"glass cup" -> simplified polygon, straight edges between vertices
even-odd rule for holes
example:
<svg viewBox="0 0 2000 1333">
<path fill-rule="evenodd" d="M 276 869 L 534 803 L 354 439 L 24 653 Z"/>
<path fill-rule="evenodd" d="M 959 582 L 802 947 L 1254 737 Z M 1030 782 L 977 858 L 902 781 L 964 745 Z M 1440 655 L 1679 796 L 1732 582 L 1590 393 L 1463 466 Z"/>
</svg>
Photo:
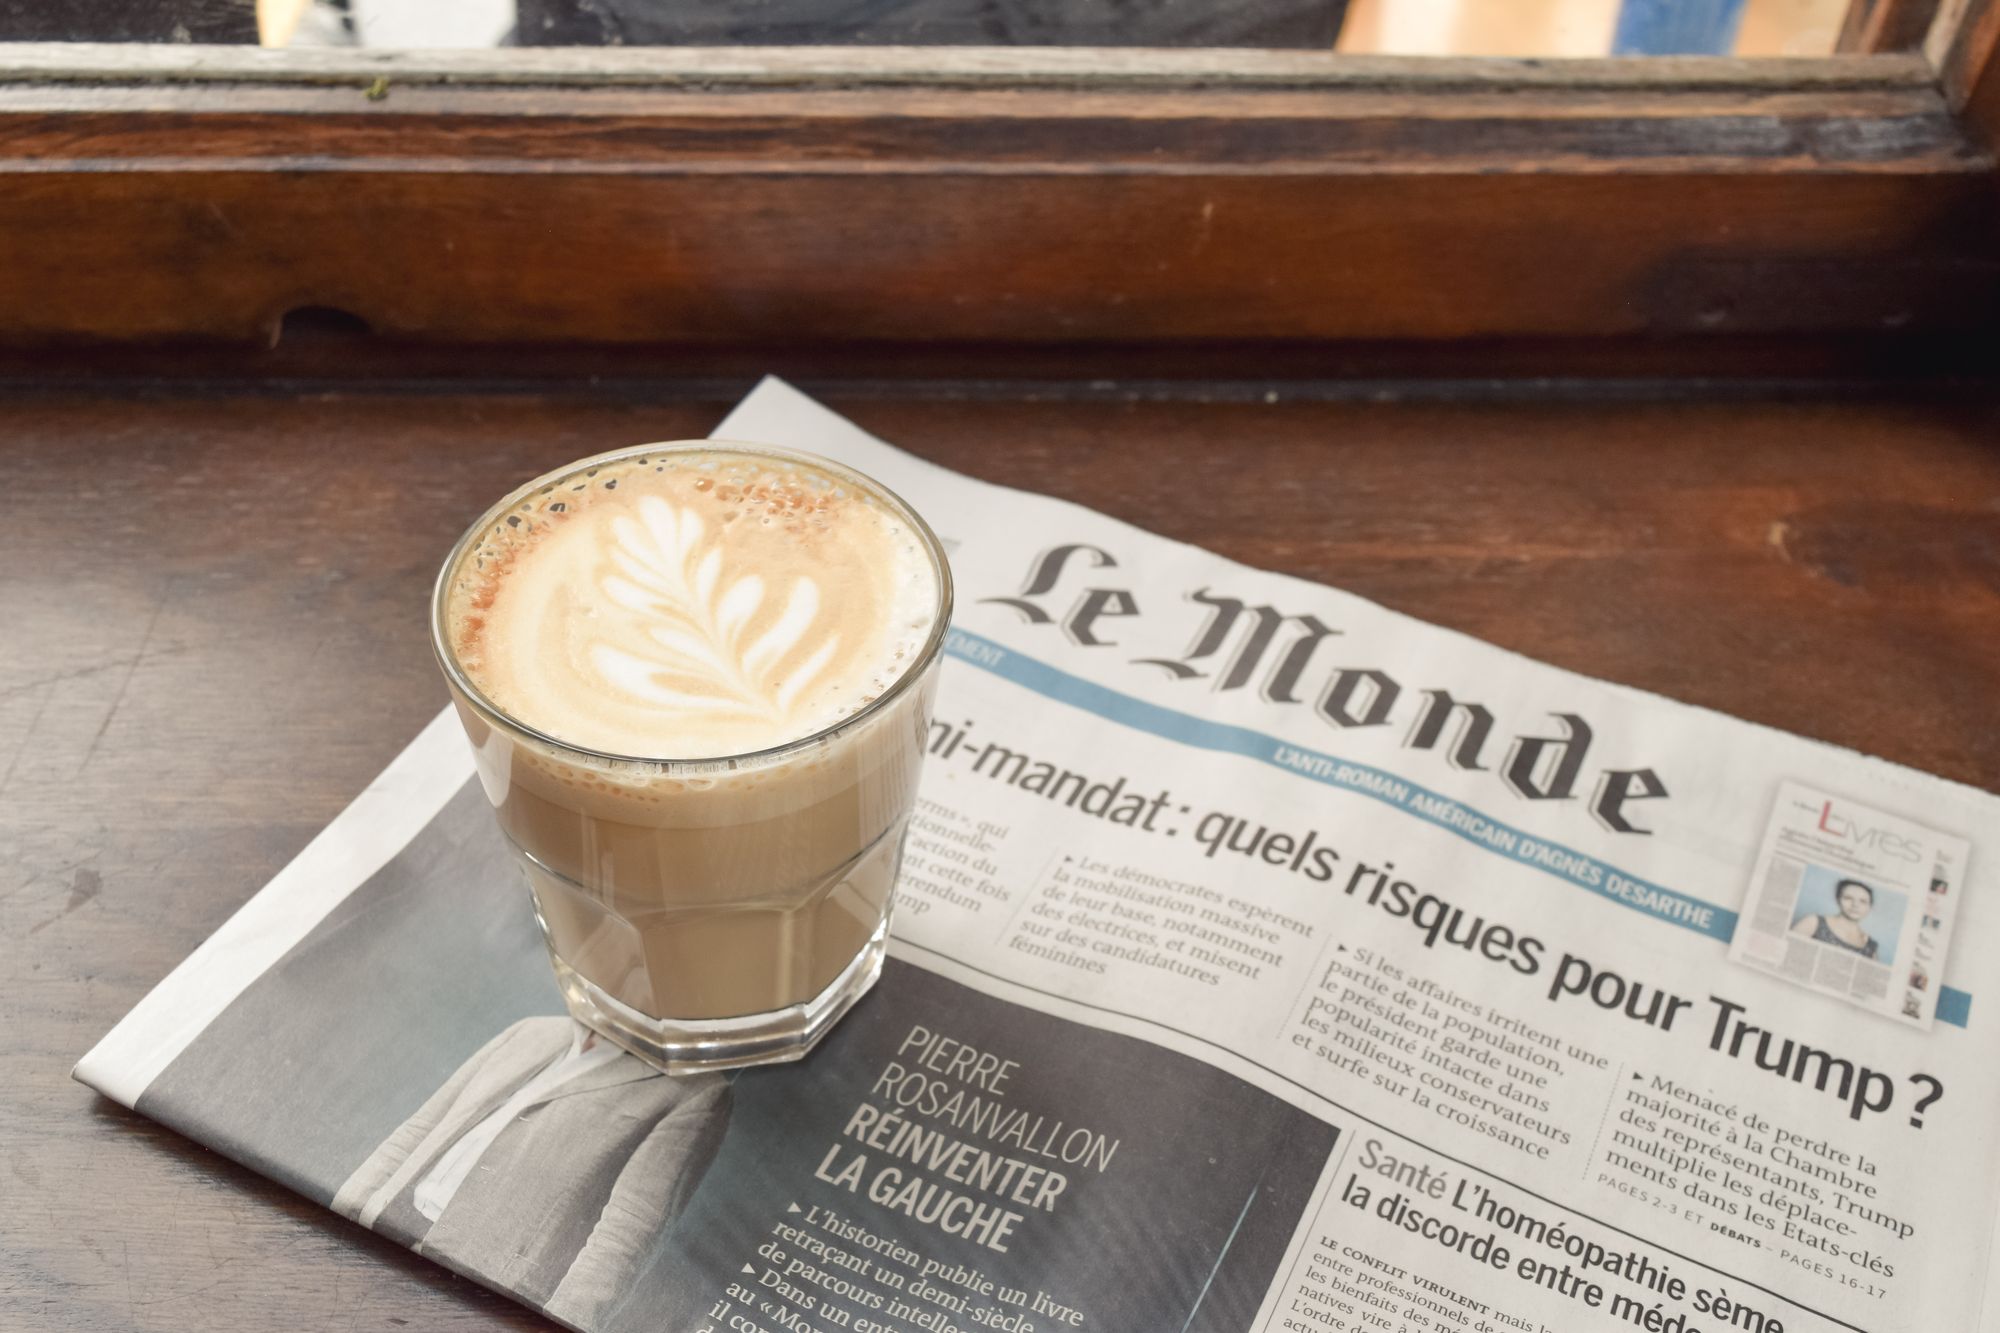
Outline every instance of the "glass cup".
<svg viewBox="0 0 2000 1333">
<path fill-rule="evenodd" d="M 670 1074 L 799 1059 L 875 983 L 883 963 L 895 883 L 925 745 L 937 671 L 952 606 L 950 571 L 939 541 L 915 511 L 883 486 L 835 462 L 773 448 L 704 441 L 640 446 L 579 461 L 527 484 L 496 504 L 465 533 L 446 560 L 433 596 L 433 646 L 475 754 L 479 777 L 528 884 L 564 999 L 578 1020 Z M 872 702 L 821 731 L 759 751 L 686 760 L 608 753 L 560 741 L 510 715 L 483 695 L 456 658 L 448 629 L 454 598 L 467 592 L 467 559 L 508 517 L 607 464 L 656 455 L 696 462 L 703 451 L 762 456 L 812 469 L 868 495 L 909 525 L 927 556 L 937 588 L 934 621 L 922 647 Z"/>
</svg>

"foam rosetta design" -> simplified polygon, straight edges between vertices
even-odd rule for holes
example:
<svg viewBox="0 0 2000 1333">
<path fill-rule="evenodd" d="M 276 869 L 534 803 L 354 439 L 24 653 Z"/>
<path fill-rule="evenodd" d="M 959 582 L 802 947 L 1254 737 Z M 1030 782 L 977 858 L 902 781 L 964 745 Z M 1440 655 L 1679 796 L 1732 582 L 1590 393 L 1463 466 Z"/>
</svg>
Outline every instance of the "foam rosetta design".
<svg viewBox="0 0 2000 1333">
<path fill-rule="evenodd" d="M 781 593 L 769 588 L 763 575 L 729 569 L 730 549 L 694 509 L 675 505 L 658 496 L 646 496 L 633 515 L 620 515 L 611 522 L 612 543 L 597 585 L 608 607 L 618 607 L 636 632 L 598 639 L 587 646 L 587 660 L 608 686 L 647 704 L 682 711 L 749 714 L 780 723 L 789 721 L 796 702 L 823 673 L 839 649 L 840 635 L 821 626 L 821 590 L 810 576 L 793 575 Z M 782 607 L 772 619 L 765 602 L 782 597 Z"/>
<path fill-rule="evenodd" d="M 457 661 L 494 708 L 551 738 L 611 755 L 666 759 L 749 755 L 812 736 L 869 707 L 917 661 L 939 617 L 940 569 L 920 530 L 864 485 L 791 460 L 705 448 L 649 451 L 560 474 L 499 508 L 443 585 L 447 634 Z"/>
</svg>

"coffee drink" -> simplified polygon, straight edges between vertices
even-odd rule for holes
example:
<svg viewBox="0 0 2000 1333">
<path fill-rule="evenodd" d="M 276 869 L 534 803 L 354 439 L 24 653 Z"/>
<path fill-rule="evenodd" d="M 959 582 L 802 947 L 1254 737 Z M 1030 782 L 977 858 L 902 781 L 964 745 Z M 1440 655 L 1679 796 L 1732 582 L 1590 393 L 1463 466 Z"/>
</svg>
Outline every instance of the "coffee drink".
<svg viewBox="0 0 2000 1333">
<path fill-rule="evenodd" d="M 881 966 L 888 910 L 912 801 L 950 598 L 949 574 L 935 538 L 914 512 L 876 484 L 832 463 L 773 450 L 706 442 L 642 447 L 591 459 L 532 483 L 497 506 L 460 541 L 440 579 L 432 617 L 437 649 L 477 756 L 481 779 L 529 881 L 562 988 L 578 1018 L 672 1072 L 798 1057 L 873 981 Z"/>
</svg>

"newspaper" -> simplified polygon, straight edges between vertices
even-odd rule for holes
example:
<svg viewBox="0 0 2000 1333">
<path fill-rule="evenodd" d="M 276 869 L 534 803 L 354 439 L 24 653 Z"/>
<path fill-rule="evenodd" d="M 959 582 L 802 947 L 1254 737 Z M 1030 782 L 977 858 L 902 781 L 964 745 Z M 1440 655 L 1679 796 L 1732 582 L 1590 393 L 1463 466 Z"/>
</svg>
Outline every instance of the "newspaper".
<svg viewBox="0 0 2000 1333">
<path fill-rule="evenodd" d="M 960 596 L 882 983 L 806 1062 L 731 1076 L 659 1077 L 570 1024 L 454 721 L 442 714 L 344 814 L 82 1060 L 78 1078 L 459 1272 L 583 1330 L 768 1331 L 1598 1330 L 1994 1330 L 1986 1279 L 1994 1235 L 2000 1030 L 1980 972 L 1999 942 L 1993 796 L 1856 754 L 1542 665 L 1315 584 L 1246 568 L 1061 501 L 975 482 L 896 451 L 779 382 L 766 381 L 716 435 L 812 449 L 876 474 L 927 514 L 950 546 Z"/>
</svg>

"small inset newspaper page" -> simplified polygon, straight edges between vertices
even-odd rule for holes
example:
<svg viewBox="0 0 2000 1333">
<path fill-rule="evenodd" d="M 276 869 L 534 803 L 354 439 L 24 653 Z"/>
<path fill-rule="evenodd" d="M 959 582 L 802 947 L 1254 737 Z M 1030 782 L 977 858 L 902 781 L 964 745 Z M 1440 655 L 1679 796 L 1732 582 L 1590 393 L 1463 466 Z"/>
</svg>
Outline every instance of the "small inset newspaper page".
<svg viewBox="0 0 2000 1333">
<path fill-rule="evenodd" d="M 1795 781 L 1780 785 L 1731 949 L 1731 958 L 1917 1027 L 1929 1030 L 1935 1018 L 1943 966 L 1950 945 L 1954 884 L 1960 881 L 1970 846 L 1967 840 Z"/>
</svg>

